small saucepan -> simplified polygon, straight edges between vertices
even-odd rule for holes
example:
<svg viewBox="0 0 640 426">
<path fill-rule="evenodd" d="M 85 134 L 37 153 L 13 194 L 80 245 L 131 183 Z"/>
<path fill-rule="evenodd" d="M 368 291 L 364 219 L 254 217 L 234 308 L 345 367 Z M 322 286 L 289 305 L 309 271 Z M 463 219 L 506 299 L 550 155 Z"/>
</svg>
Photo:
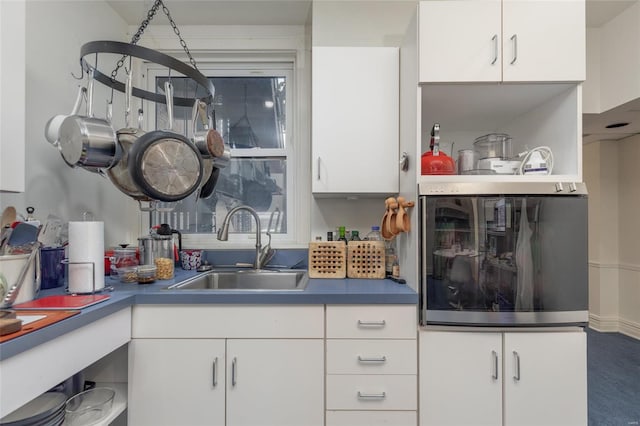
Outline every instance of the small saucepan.
<svg viewBox="0 0 640 426">
<path fill-rule="evenodd" d="M 214 128 L 210 128 L 208 117 L 206 111 L 206 103 L 199 99 L 195 99 L 192 116 L 193 126 L 193 141 L 203 158 L 211 158 L 213 165 L 219 169 L 224 168 L 229 164 L 231 155 L 229 147 L 224 145 L 224 141 L 220 133 Z M 204 130 L 198 132 L 197 127 L 198 117 L 200 117 Z"/>
<path fill-rule="evenodd" d="M 94 117 L 92 108 L 93 102 L 93 71 L 92 68 L 89 72 L 88 95 L 88 116 L 72 115 L 65 118 L 60 127 L 58 145 L 63 158 L 67 164 L 73 167 L 79 166 L 93 171 L 104 168 L 110 168 L 119 161 L 121 154 L 115 131 L 107 120 Z"/>
</svg>

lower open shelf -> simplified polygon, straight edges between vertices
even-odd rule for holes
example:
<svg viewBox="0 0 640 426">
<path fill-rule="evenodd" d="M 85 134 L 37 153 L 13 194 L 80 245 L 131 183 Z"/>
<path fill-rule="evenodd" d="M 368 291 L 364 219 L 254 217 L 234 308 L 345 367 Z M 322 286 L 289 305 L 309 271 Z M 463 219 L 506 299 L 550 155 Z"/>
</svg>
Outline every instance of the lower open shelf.
<svg viewBox="0 0 640 426">
<path fill-rule="evenodd" d="M 112 407 L 108 415 L 96 422 L 93 423 L 89 426 L 108 426 L 126 410 L 127 406 L 128 384 L 124 383 L 98 382 L 95 387 L 107 387 L 115 390 L 115 395 Z M 69 423 L 65 421 L 62 426 L 69 426 Z M 90 425 L 82 425 L 86 426 Z"/>
</svg>

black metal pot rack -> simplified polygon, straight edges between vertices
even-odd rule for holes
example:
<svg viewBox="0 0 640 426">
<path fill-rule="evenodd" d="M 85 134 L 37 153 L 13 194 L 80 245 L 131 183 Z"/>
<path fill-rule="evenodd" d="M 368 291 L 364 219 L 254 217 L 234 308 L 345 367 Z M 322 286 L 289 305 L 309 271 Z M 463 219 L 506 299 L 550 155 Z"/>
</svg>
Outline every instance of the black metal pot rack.
<svg viewBox="0 0 640 426">
<path fill-rule="evenodd" d="M 180 73 L 193 80 L 206 90 L 208 97 L 201 98 L 207 105 L 212 105 L 215 92 L 213 84 L 201 73 L 196 69 L 170 56 L 152 49 L 128 43 L 113 41 L 94 41 L 84 44 L 81 48 L 81 64 L 86 72 L 93 70 L 95 79 L 101 83 L 123 93 L 125 92 L 125 84 L 101 72 L 88 62 L 87 55 L 106 53 L 120 54 L 146 60 L 166 67 Z M 166 103 L 164 95 L 144 90 L 133 86 L 132 91 L 133 96 L 159 103 Z M 194 98 L 188 98 L 174 97 L 174 105 L 192 107 L 194 103 Z"/>
</svg>

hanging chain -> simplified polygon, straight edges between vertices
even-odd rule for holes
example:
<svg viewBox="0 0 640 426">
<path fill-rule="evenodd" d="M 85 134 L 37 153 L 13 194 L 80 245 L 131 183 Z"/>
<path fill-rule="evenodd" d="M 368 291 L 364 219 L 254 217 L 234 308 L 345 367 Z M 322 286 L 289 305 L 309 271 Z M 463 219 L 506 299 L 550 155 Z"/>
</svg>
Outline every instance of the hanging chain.
<svg viewBox="0 0 640 426">
<path fill-rule="evenodd" d="M 162 2 L 162 0 L 157 0 L 160 4 L 161 2 L 163 11 L 167 17 L 174 32 L 178 36 L 180 43 L 188 57 L 191 65 L 197 70 L 197 66 L 195 61 L 189 50 L 185 41 L 182 37 L 179 30 L 170 13 L 168 9 Z"/>
<path fill-rule="evenodd" d="M 147 17 L 142 21 L 137 31 L 132 38 L 130 44 L 136 45 L 144 32 L 160 7 L 161 5 L 163 11 L 167 17 L 174 32 L 178 37 L 181 45 L 186 53 L 193 68 L 197 70 L 197 66 L 195 60 L 191 54 L 184 39 L 182 37 L 179 30 L 168 9 L 162 0 L 156 0 L 147 13 Z M 111 72 L 111 80 L 115 82 L 118 71 L 124 64 L 127 55 L 123 55 L 118 61 L 115 69 Z"/>
</svg>

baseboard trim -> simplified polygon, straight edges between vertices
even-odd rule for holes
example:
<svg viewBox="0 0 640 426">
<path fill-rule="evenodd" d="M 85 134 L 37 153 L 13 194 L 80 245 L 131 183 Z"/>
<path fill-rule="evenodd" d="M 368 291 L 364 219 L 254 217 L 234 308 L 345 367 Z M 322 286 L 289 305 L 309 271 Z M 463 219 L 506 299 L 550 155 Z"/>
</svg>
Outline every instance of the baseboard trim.
<svg viewBox="0 0 640 426">
<path fill-rule="evenodd" d="M 611 316 L 607 316 L 605 317 L 590 313 L 589 316 L 589 327 L 600 332 L 618 332 L 633 338 L 640 340 L 640 323 L 627 320 L 622 318 Z"/>
<path fill-rule="evenodd" d="M 620 329 L 619 322 L 619 318 L 615 316 L 601 316 L 591 313 L 589 315 L 589 326 L 594 329 L 601 332 L 618 332 Z"/>
<path fill-rule="evenodd" d="M 619 332 L 623 334 L 640 340 L 640 323 L 638 323 L 623 319 L 619 319 L 620 328 Z"/>
</svg>

